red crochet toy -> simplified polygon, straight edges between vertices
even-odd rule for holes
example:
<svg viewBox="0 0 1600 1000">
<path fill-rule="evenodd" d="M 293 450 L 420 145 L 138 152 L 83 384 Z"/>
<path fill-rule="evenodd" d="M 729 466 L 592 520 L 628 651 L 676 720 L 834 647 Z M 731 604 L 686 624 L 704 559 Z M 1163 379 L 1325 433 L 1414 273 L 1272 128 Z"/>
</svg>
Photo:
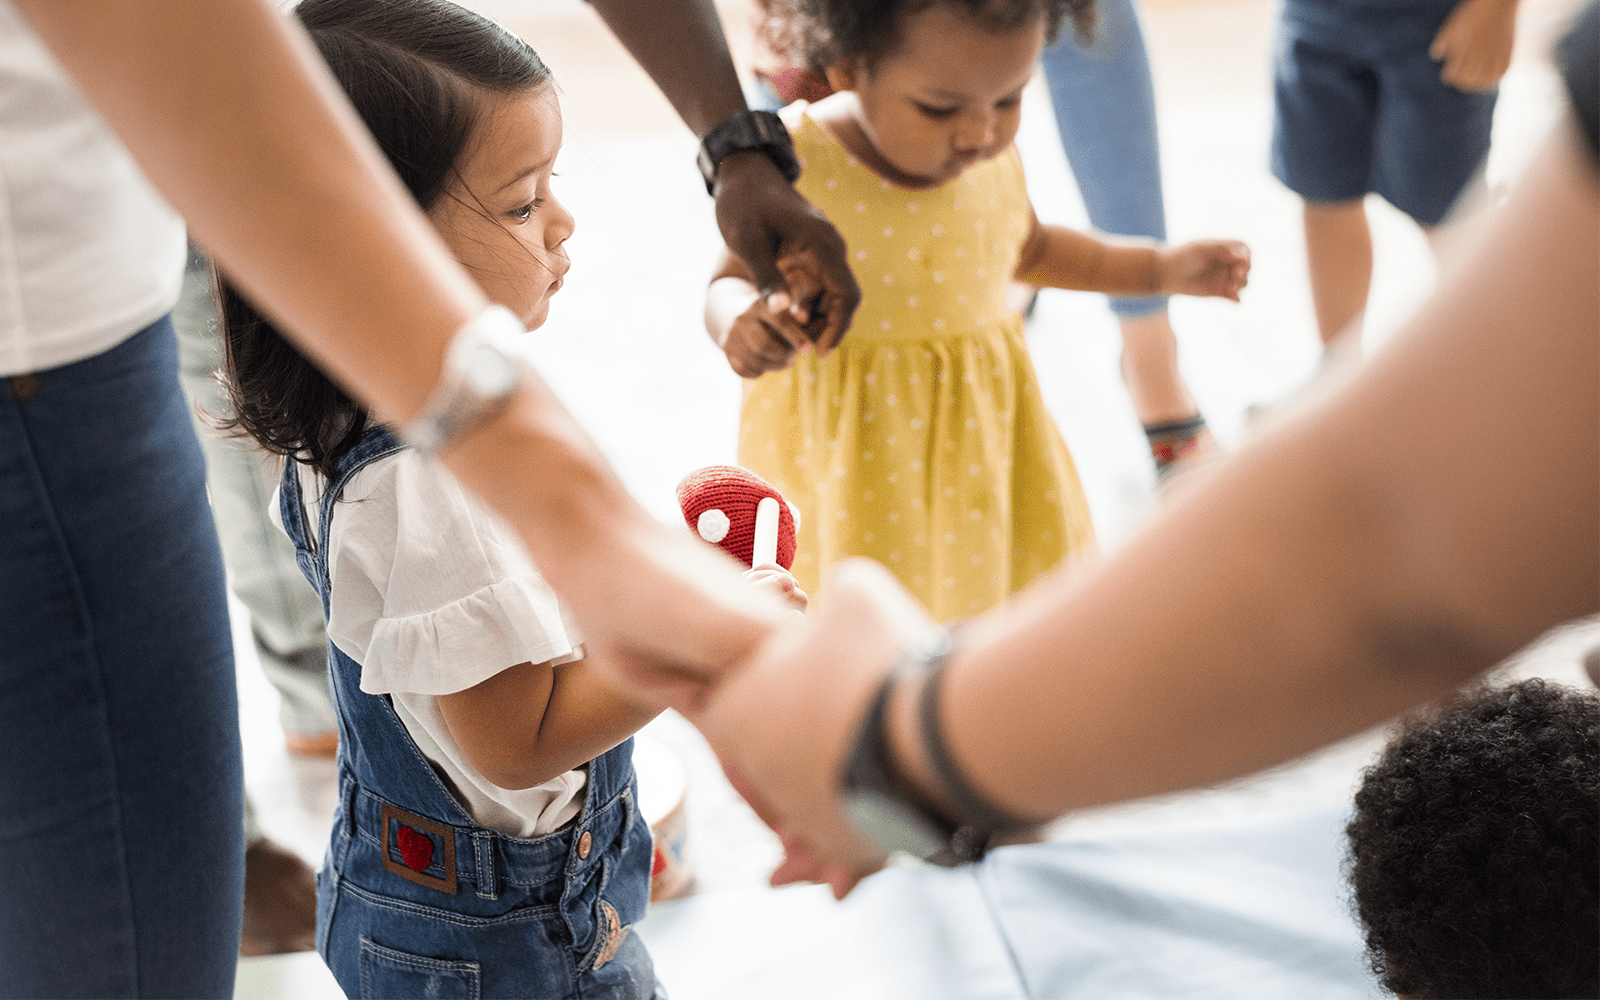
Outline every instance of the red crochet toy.
<svg viewBox="0 0 1600 1000">
<path fill-rule="evenodd" d="M 763 561 L 775 562 L 786 570 L 791 567 L 795 552 L 796 513 L 772 485 L 748 470 L 736 466 L 716 465 L 693 471 L 679 483 L 676 492 L 687 525 L 705 540 L 717 545 L 747 567 Z"/>
</svg>

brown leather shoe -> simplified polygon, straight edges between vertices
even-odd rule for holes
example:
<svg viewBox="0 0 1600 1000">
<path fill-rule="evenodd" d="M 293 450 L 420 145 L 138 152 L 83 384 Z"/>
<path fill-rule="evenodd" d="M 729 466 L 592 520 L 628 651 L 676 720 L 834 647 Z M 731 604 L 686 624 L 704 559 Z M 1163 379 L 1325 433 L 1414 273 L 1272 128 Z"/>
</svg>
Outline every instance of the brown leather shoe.
<svg viewBox="0 0 1600 1000">
<path fill-rule="evenodd" d="M 257 956 L 314 950 L 315 945 L 316 909 L 315 877 L 311 868 L 297 855 L 263 836 L 249 844 L 245 853 L 244 908 L 239 951 L 241 956 Z"/>
</svg>

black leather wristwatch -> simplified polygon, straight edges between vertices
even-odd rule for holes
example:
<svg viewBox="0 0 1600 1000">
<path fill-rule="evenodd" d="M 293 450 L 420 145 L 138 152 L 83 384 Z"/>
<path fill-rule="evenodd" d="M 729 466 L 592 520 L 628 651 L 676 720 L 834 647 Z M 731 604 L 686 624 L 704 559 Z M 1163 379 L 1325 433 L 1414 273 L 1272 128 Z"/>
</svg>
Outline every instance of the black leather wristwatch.
<svg viewBox="0 0 1600 1000">
<path fill-rule="evenodd" d="M 702 140 L 697 162 L 705 181 L 708 193 L 713 193 L 718 166 L 727 155 L 744 151 L 760 151 L 771 159 L 785 178 L 792 183 L 799 177 L 801 168 L 795 153 L 791 136 L 780 118 L 773 112 L 745 110 L 731 115 L 712 128 Z"/>
<path fill-rule="evenodd" d="M 944 662 L 956 646 L 948 630 L 936 627 L 925 631 L 907 650 L 879 687 L 860 726 L 842 775 L 842 795 L 845 814 L 861 833 L 887 852 L 902 852 L 936 864 L 951 866 L 980 859 L 996 835 L 1030 827 L 1032 823 L 1010 816 L 984 801 L 961 777 L 944 744 L 937 719 L 937 692 Z M 889 698 L 899 682 L 920 674 L 922 683 L 919 712 L 923 749 L 947 799 L 961 814 L 949 816 L 925 801 L 897 778 L 889 759 L 885 725 Z"/>
</svg>

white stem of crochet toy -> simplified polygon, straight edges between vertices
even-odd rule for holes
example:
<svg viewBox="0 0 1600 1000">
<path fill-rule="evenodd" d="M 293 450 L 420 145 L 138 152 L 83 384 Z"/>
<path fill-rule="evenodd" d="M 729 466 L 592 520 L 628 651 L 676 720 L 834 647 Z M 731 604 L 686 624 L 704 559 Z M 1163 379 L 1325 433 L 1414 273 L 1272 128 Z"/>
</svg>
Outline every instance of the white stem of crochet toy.
<svg viewBox="0 0 1600 1000">
<path fill-rule="evenodd" d="M 768 563 L 776 563 L 777 541 L 780 514 L 778 502 L 774 497 L 765 497 L 758 504 L 754 533 L 752 556 L 752 566 Z"/>
</svg>

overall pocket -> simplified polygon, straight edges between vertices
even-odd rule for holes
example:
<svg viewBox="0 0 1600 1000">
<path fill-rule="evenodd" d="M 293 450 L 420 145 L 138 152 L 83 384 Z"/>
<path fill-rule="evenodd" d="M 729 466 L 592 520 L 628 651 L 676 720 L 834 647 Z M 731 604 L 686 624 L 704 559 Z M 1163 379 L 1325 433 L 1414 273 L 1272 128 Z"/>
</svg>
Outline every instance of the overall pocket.
<svg viewBox="0 0 1600 1000">
<path fill-rule="evenodd" d="M 363 937 L 360 943 L 360 995 L 363 1000 L 407 1000 L 420 997 L 437 998 L 441 1000 L 479 1000 L 481 988 L 480 964 L 473 961 L 448 961 L 413 955 L 377 944 Z"/>
</svg>

